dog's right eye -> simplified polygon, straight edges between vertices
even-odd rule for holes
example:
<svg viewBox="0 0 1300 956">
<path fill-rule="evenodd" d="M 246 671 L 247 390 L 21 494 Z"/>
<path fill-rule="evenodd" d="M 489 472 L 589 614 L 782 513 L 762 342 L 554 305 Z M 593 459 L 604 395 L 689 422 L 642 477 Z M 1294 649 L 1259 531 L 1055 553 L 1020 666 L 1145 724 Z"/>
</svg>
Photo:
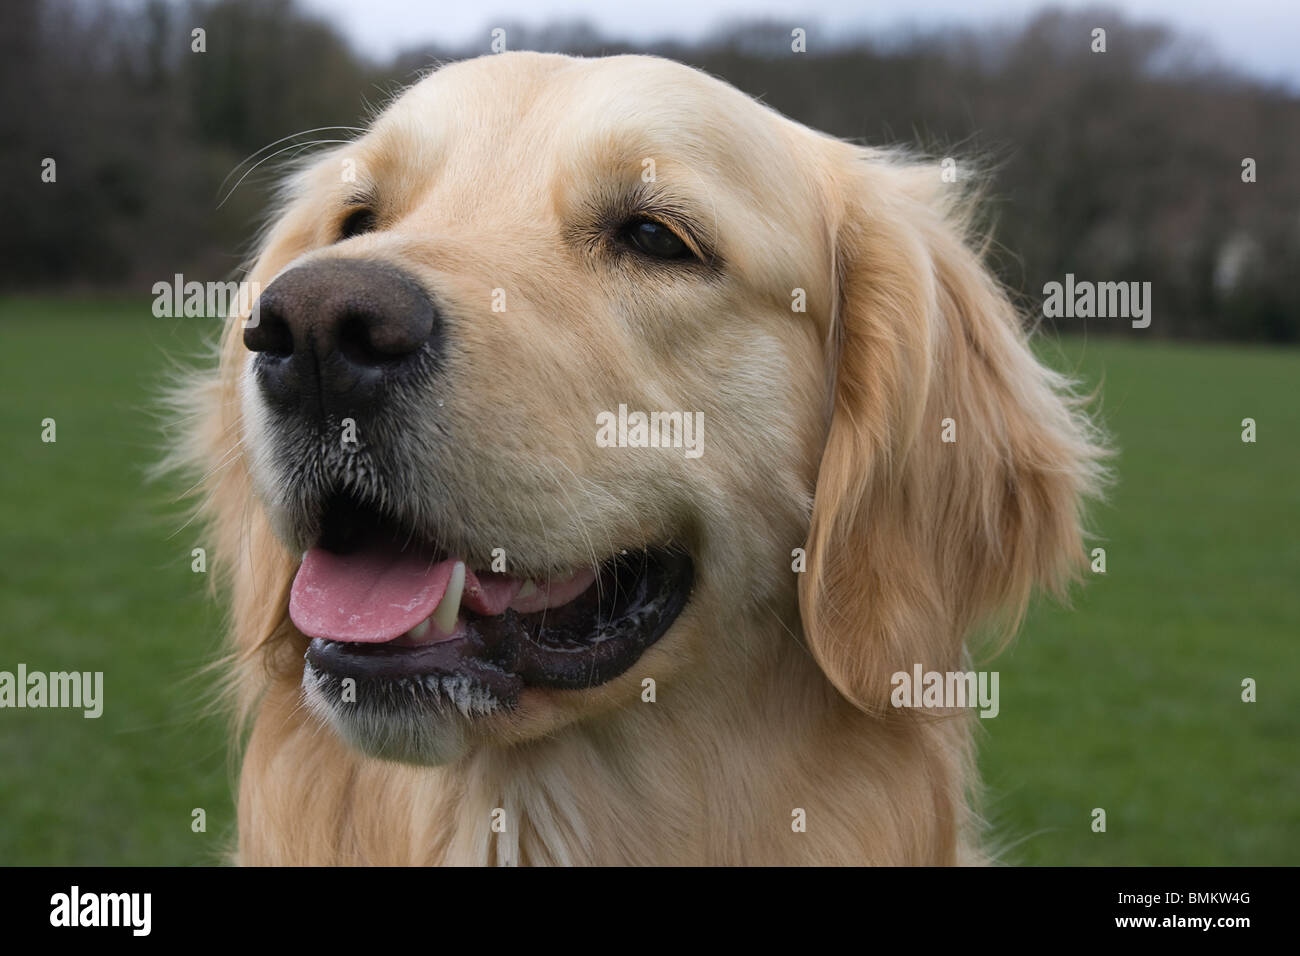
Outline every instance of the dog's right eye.
<svg viewBox="0 0 1300 956">
<path fill-rule="evenodd" d="M 373 210 L 363 207 L 353 211 L 344 219 L 339 229 L 339 242 L 374 230 L 377 224 L 377 217 Z"/>
</svg>

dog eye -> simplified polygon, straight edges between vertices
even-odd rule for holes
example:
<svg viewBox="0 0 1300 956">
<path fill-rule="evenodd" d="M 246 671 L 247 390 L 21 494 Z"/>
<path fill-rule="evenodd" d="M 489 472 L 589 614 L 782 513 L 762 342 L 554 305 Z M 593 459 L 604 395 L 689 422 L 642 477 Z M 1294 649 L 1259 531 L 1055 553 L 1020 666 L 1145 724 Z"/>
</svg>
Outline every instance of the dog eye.
<svg viewBox="0 0 1300 956">
<path fill-rule="evenodd" d="M 622 230 L 625 240 L 647 256 L 663 260 L 678 260 L 692 257 L 693 253 L 684 241 L 668 227 L 657 221 L 642 217 L 629 221 Z"/>
<path fill-rule="evenodd" d="M 339 229 L 339 241 L 345 240 L 375 230 L 377 223 L 377 218 L 375 212 L 368 208 L 359 208 L 348 215 L 344 220 Z"/>
</svg>

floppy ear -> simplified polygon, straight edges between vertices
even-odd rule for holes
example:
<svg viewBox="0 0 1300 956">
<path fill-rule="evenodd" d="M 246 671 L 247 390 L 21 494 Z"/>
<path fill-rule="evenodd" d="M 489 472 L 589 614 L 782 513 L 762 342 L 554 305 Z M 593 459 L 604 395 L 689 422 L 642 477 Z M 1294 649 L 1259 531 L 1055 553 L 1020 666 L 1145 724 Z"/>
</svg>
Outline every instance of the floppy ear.
<svg viewBox="0 0 1300 956">
<path fill-rule="evenodd" d="M 1016 309 L 967 243 L 967 203 L 934 167 L 900 162 L 883 153 L 855 150 L 842 184 L 835 248 L 838 289 L 828 348 L 833 377 L 829 430 L 818 475 L 799 605 L 806 635 L 816 660 L 835 686 L 859 706 L 879 713 L 888 708 L 891 675 L 902 670 L 961 670 L 965 637 L 979 622 L 994 618 L 1007 636 L 1015 631 L 1035 585 L 1061 592 L 1085 561 L 1080 523 L 1082 499 L 1099 492 L 1105 452 L 1068 381 L 1040 364 L 1029 350 Z"/>
</svg>

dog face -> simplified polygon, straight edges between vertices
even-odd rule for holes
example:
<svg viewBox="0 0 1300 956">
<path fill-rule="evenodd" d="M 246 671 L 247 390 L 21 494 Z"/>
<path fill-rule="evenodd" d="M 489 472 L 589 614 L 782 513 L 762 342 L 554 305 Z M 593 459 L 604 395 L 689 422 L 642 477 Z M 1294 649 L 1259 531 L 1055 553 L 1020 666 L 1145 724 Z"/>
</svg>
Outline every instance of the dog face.
<svg viewBox="0 0 1300 956">
<path fill-rule="evenodd" d="M 360 137 L 296 176 L 250 277 L 264 289 L 252 319 L 232 324 L 222 362 L 245 472 L 256 508 L 237 518 L 231 489 L 223 508 L 248 526 L 231 549 L 238 612 L 264 615 L 238 629 L 305 649 L 302 682 L 308 705 L 348 741 L 373 756 L 444 764 L 487 742 L 536 738 L 611 708 L 639 705 L 644 678 L 732 694 L 772 655 L 753 634 L 769 632 L 772 617 L 800 630 L 831 683 L 862 708 L 887 698 L 890 671 L 955 664 L 966 628 L 993 608 L 1021 605 L 1033 582 L 1059 580 L 1079 554 L 1076 505 L 1096 475 L 1086 424 L 1025 347 L 1009 305 L 965 246 L 939 174 L 835 141 L 788 121 L 726 85 L 671 62 L 638 56 L 588 60 L 509 53 L 445 67 L 406 92 Z M 941 420 L 953 417 L 957 443 L 941 444 Z"/>
</svg>

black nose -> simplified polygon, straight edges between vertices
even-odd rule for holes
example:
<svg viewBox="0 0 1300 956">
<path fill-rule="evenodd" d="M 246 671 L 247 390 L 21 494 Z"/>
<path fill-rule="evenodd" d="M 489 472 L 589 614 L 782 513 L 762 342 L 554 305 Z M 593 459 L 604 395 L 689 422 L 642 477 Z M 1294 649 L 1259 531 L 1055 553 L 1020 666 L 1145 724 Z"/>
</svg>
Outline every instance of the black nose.
<svg viewBox="0 0 1300 956">
<path fill-rule="evenodd" d="M 420 356 L 437 358 L 441 339 L 441 320 L 429 296 L 411 276 L 392 266 L 361 260 L 326 260 L 291 269 L 272 282 L 257 300 L 256 311 L 242 334 L 246 348 L 259 354 L 255 366 L 258 383 L 269 403 L 281 409 L 320 415 L 341 415 L 372 410 L 382 400 L 392 384 L 419 364 Z"/>
</svg>

